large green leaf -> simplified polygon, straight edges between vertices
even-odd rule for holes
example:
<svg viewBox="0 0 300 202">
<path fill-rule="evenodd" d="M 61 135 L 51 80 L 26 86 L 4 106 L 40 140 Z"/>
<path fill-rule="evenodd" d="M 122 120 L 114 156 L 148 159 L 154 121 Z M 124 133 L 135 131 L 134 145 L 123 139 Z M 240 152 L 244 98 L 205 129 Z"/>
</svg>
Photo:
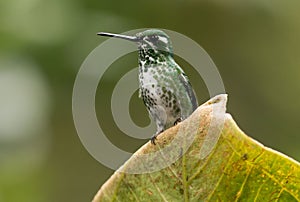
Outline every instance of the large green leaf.
<svg viewBox="0 0 300 202">
<path fill-rule="evenodd" d="M 207 136 L 209 128 L 218 126 L 211 124 L 213 116 L 212 106 L 226 103 L 226 97 L 220 96 L 209 101 L 201 106 L 186 120 L 160 135 L 155 146 L 148 143 L 138 150 L 133 157 L 126 162 L 122 169 L 123 172 L 117 171 L 101 188 L 95 197 L 94 201 L 164 201 L 252 201 L 300 201 L 300 164 L 294 160 L 278 152 L 266 147 L 244 134 L 238 127 L 232 118 L 229 114 L 225 114 L 225 122 L 219 140 L 208 156 L 202 159 L 200 151 Z M 166 147 L 177 135 L 180 128 L 184 128 L 186 134 L 195 134 L 195 138 L 192 144 L 188 149 L 179 159 L 163 169 L 153 172 L 140 174 L 125 173 L 133 168 L 142 168 L 141 165 L 150 167 L 151 165 L 141 159 L 134 157 L 143 154 L 148 154 Z M 149 159 L 155 163 L 156 159 Z"/>
</svg>

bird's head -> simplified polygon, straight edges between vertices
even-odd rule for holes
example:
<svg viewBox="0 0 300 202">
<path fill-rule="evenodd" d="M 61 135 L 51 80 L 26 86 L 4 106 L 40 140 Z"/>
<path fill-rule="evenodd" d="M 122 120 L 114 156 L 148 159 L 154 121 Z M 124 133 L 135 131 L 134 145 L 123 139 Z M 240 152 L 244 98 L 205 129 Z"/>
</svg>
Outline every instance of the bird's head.
<svg viewBox="0 0 300 202">
<path fill-rule="evenodd" d="M 136 42 L 140 51 L 142 51 L 146 54 L 150 54 L 152 55 L 156 54 L 158 55 L 162 54 L 166 56 L 172 56 L 173 54 L 172 44 L 168 35 L 164 32 L 160 30 L 156 29 L 151 29 L 138 33 L 133 36 L 131 36 L 101 32 L 97 33 L 98 35 L 105 36 L 114 37 Z"/>
<path fill-rule="evenodd" d="M 155 29 L 151 29 L 136 34 L 137 39 L 138 39 L 137 43 L 140 50 L 150 51 L 154 51 L 156 53 L 162 53 L 167 55 L 170 54 L 172 55 L 173 50 L 172 49 L 172 44 L 170 39 L 168 35 L 164 32 L 160 30 Z"/>
</svg>

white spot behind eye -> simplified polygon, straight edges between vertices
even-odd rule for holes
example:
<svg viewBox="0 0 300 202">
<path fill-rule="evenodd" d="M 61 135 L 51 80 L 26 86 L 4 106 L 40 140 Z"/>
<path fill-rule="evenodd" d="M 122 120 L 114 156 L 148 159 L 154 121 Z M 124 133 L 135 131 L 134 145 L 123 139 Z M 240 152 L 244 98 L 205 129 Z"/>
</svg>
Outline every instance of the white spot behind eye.
<svg viewBox="0 0 300 202">
<path fill-rule="evenodd" d="M 167 44 L 168 43 L 168 39 L 166 37 L 160 36 L 159 35 L 159 40 Z"/>
</svg>

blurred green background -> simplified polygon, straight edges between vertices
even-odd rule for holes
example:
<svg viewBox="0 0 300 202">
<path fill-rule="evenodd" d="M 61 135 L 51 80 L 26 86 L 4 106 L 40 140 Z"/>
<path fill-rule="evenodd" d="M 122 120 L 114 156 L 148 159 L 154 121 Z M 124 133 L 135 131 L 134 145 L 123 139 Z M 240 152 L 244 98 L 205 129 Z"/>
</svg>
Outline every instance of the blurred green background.
<svg viewBox="0 0 300 202">
<path fill-rule="evenodd" d="M 219 69 L 229 96 L 228 112 L 232 114 L 237 123 L 247 134 L 263 143 L 290 156 L 299 161 L 300 157 L 299 113 L 300 87 L 300 2 L 296 0 L 283 1 L 275 0 L 252 0 L 244 1 L 230 0 L 226 1 L 220 0 L 133 1 L 54 0 L 50 1 L 35 0 L 0 1 L 0 189 L 0 202 L 11 202 L 90 201 L 103 183 L 113 172 L 93 159 L 82 145 L 77 135 L 72 118 L 72 90 L 74 81 L 81 64 L 90 52 L 106 39 L 95 35 L 99 31 L 106 31 L 118 33 L 138 28 L 153 27 L 173 30 L 186 35 L 200 44 L 210 55 Z M 146 141 L 126 137 L 114 124 L 110 110 L 110 100 L 112 91 L 119 78 L 132 68 L 137 67 L 137 54 L 132 53 L 115 62 L 100 81 L 96 99 L 97 116 L 101 125 L 113 143 L 123 149 L 132 152 Z M 201 79 L 183 60 L 179 59 L 197 92 L 200 104 L 209 98 L 206 88 Z M 133 120 L 140 126 L 147 125 L 150 121 L 141 100 L 137 99 L 137 93 L 132 98 L 130 110 Z"/>
</svg>

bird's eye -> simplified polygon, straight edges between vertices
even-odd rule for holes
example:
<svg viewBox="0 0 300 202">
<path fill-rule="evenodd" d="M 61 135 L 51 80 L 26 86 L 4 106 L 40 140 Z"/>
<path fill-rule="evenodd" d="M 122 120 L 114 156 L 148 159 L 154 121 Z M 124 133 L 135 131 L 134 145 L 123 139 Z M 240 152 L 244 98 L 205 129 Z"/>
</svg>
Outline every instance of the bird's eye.
<svg viewBox="0 0 300 202">
<path fill-rule="evenodd" d="M 152 42 L 157 42 L 159 38 L 159 37 L 155 35 L 153 35 L 149 37 L 149 40 Z"/>
</svg>

